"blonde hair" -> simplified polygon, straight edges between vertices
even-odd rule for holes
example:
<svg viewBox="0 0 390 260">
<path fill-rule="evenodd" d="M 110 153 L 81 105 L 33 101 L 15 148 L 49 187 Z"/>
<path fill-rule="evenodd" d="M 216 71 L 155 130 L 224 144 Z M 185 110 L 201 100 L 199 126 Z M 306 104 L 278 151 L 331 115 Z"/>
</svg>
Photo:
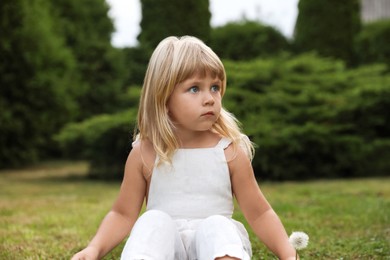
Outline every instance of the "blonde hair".
<svg viewBox="0 0 390 260">
<path fill-rule="evenodd" d="M 161 41 L 152 54 L 145 76 L 140 101 L 138 113 L 138 119 L 135 140 L 143 140 L 148 139 L 152 144 L 160 160 L 158 163 L 165 162 L 171 163 L 171 159 L 175 150 L 179 148 L 179 143 L 174 133 L 174 126 L 169 116 L 166 104 L 176 85 L 191 77 L 196 73 L 203 75 L 210 73 L 212 77 L 218 77 L 222 83 L 220 91 L 222 97 L 226 89 L 226 75 L 224 67 L 218 56 L 206 45 L 200 40 L 191 36 L 176 37 L 170 36 Z M 235 149 L 240 145 L 244 147 L 251 160 L 252 158 L 254 149 L 252 144 L 248 138 L 244 138 L 239 126 L 238 120 L 229 112 L 222 108 L 221 113 L 211 130 L 227 138 L 231 139 Z"/>
</svg>

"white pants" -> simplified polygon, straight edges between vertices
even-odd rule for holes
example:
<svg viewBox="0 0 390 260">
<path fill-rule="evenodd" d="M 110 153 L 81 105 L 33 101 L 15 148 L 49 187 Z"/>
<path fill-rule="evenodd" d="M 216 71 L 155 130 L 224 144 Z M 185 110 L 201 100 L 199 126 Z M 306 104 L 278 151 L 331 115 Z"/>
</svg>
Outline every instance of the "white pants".
<svg viewBox="0 0 390 260">
<path fill-rule="evenodd" d="M 167 214 L 161 211 L 155 210 L 149 210 L 140 217 L 135 224 L 123 250 L 121 258 L 123 260 L 210 260 L 227 255 L 233 257 L 244 260 L 250 259 L 249 253 L 245 251 L 239 232 L 233 221 L 225 217 L 217 215 L 200 220 L 174 220 Z"/>
</svg>

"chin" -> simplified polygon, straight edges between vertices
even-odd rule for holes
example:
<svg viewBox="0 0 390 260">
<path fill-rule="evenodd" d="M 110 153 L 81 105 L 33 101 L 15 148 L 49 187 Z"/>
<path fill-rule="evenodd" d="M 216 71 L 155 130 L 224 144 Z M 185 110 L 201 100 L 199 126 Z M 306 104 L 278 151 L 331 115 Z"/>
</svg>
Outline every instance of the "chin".
<svg viewBox="0 0 390 260">
<path fill-rule="evenodd" d="M 207 126 L 205 125 L 204 127 L 200 127 L 199 126 L 198 131 L 209 131 L 211 128 L 212 130 L 212 128 L 214 124 L 212 124 L 208 125 Z"/>
</svg>

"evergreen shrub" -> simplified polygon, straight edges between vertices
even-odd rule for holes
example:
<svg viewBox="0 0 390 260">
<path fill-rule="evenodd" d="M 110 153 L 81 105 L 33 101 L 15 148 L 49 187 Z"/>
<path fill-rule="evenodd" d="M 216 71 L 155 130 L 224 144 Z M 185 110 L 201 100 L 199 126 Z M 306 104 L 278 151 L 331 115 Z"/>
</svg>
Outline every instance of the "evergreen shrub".
<svg viewBox="0 0 390 260">
<path fill-rule="evenodd" d="M 390 65 L 390 46 L 389 42 L 390 36 L 390 19 L 386 20 L 381 20 L 374 22 L 368 24 L 363 27 L 361 31 L 358 35 L 355 45 L 356 45 L 356 51 L 359 63 L 361 64 L 381 62 Z"/>
<path fill-rule="evenodd" d="M 124 165 L 128 154 L 131 149 L 131 145 L 136 118 L 136 110 L 132 109 L 130 110 L 110 115 L 98 115 L 79 123 L 72 123 L 67 125 L 55 138 L 68 157 L 87 160 L 90 162 L 90 170 L 89 174 L 91 178 L 108 179 L 121 179 L 123 176 Z"/>
<path fill-rule="evenodd" d="M 300 0 L 298 4 L 298 13 L 294 35 L 294 48 L 299 53 L 311 51 L 315 51 L 321 55 L 327 57 L 331 57 L 342 60 L 353 65 L 355 61 L 354 44 L 355 39 L 361 27 L 360 8 L 360 0 L 346 0 L 342 1 L 336 0 L 321 1 L 315 0 Z"/>
<path fill-rule="evenodd" d="M 224 62 L 227 71 L 228 88 L 222 104 L 241 121 L 244 131 L 257 146 L 253 165 L 257 178 L 272 180 L 297 180 L 304 179 L 366 177 L 371 176 L 388 176 L 390 169 L 389 157 L 390 151 L 390 75 L 385 64 L 374 64 L 354 69 L 348 69 L 342 61 L 317 56 L 309 53 L 294 57 L 274 58 L 235 62 L 226 60 Z M 134 105 L 129 111 L 111 115 L 98 116 L 77 124 L 71 124 L 58 135 L 57 140 L 71 153 L 77 153 L 92 163 L 92 175 L 102 178 L 122 177 L 123 166 L 127 155 L 131 148 L 131 138 L 136 116 L 136 109 Z M 139 95 L 139 88 L 131 88 L 126 99 L 134 101 Z"/>
<path fill-rule="evenodd" d="M 247 62 L 225 62 L 229 83 L 224 105 L 242 122 L 245 131 L 257 145 L 256 154 L 253 163 L 258 178 L 277 180 L 368 176 L 373 175 L 388 175 L 390 165 L 387 160 L 389 153 L 389 125 L 390 119 L 387 112 L 390 108 L 390 76 L 385 65 L 372 65 L 348 70 L 342 61 L 322 58 L 312 54 L 305 54 L 295 57 L 287 58 L 282 62 L 278 59 L 258 60 Z M 261 82 L 262 78 L 270 84 L 254 86 L 254 82 Z M 240 64 L 252 71 L 239 70 Z M 269 75 L 278 75 L 271 81 Z"/>
<path fill-rule="evenodd" d="M 289 43 L 285 37 L 276 29 L 270 26 L 263 25 L 258 22 L 250 21 L 244 21 L 240 22 L 230 23 L 220 27 L 213 28 L 211 34 L 210 46 L 222 59 L 241 60 L 247 60 L 254 59 L 257 57 L 269 57 L 289 50 Z"/>
</svg>

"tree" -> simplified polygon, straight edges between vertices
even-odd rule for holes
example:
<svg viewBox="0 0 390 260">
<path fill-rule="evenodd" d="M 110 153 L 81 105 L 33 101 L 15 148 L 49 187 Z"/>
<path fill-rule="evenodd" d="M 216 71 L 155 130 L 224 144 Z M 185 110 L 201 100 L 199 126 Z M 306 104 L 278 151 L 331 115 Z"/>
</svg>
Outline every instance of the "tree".
<svg viewBox="0 0 390 260">
<path fill-rule="evenodd" d="M 124 86 L 125 72 L 122 60 L 121 50 L 113 48 L 110 43 L 110 37 L 113 30 L 112 22 L 107 15 L 108 7 L 104 0 L 59 0 L 54 2 L 46 0 L 5 0 L 0 2 L 0 28 L 2 35 L 0 42 L 1 63 L 0 68 L 0 123 L 0 167 L 18 166 L 59 152 L 51 137 L 68 122 L 82 119 L 94 114 L 116 111 L 122 100 L 121 94 Z"/>
<path fill-rule="evenodd" d="M 390 46 L 389 42 L 390 36 L 390 19 L 385 20 L 381 20 L 364 25 L 356 40 L 356 49 L 358 58 L 360 64 L 369 63 L 382 62 L 390 65 Z"/>
<path fill-rule="evenodd" d="M 77 106 L 72 98 L 73 87 L 72 80 L 75 75 L 75 61 L 70 51 L 65 45 L 62 38 L 55 30 L 55 23 L 50 14 L 50 6 L 47 0 L 2 0 L 0 4 L 0 14 L 1 18 L 0 27 L 2 34 L 0 41 L 1 62 L 0 67 L 0 123 L 0 168 L 15 166 L 33 161 L 51 150 L 51 135 L 55 132 L 66 122 L 71 120 Z"/>
<path fill-rule="evenodd" d="M 354 62 L 354 41 L 356 36 L 360 29 L 360 7 L 359 0 L 347 0 L 343 1 L 333 0 L 326 1 L 308 0 L 300 0 L 298 5 L 299 13 L 297 19 L 295 30 L 295 35 L 294 42 L 298 51 L 317 51 L 320 55 L 338 58 L 348 62 L 350 64 Z"/>
<path fill-rule="evenodd" d="M 111 46 L 110 38 L 114 29 L 112 21 L 108 17 L 109 8 L 104 0 L 57 0 L 54 7 L 53 12 L 57 19 L 59 31 L 65 38 L 65 43 L 71 50 L 77 61 L 77 68 L 79 74 L 75 81 L 78 86 L 79 94 L 77 100 L 80 107 L 78 119 L 84 119 L 93 115 L 112 112 L 117 110 L 118 102 L 124 87 L 125 71 L 122 51 Z"/>
<path fill-rule="evenodd" d="M 209 10 L 209 0 L 188 0 L 184 1 L 178 0 L 141 0 L 142 8 L 141 32 L 138 37 L 140 44 L 148 47 L 149 48 L 153 48 L 164 38 L 168 36 L 174 36 L 191 35 L 199 38 L 206 42 L 208 42 L 210 35 L 210 22 L 211 14 Z"/>
<path fill-rule="evenodd" d="M 277 30 L 270 26 L 266 26 L 254 21 L 243 21 L 245 22 L 233 23 L 229 23 L 223 26 L 212 29 L 210 45 L 211 47 L 221 58 L 237 60 L 252 59 L 259 57 L 266 57 L 277 54 L 283 51 L 289 49 L 289 44 L 286 38 Z"/>
</svg>

